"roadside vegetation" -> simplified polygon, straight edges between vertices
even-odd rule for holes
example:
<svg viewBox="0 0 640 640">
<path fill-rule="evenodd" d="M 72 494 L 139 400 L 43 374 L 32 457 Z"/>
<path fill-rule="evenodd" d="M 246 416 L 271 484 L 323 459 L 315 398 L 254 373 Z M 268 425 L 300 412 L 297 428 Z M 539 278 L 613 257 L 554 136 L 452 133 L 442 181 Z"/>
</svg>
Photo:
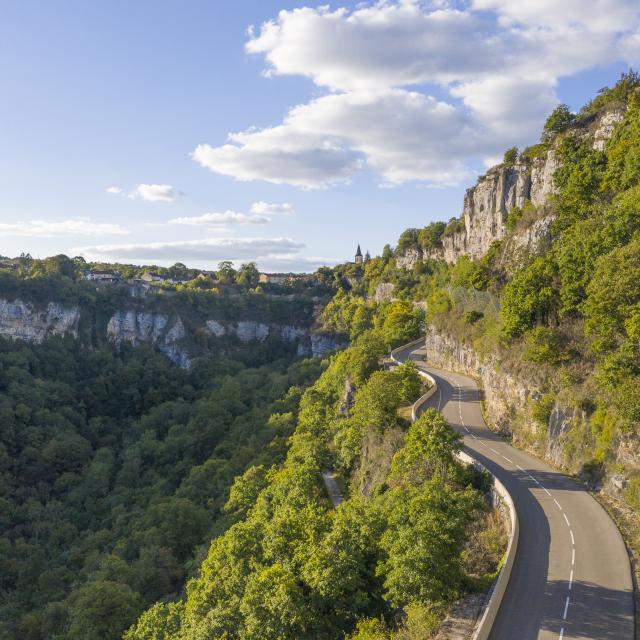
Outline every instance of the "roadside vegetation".
<svg viewBox="0 0 640 640">
<path fill-rule="evenodd" d="M 236 522 L 213 542 L 197 576 L 188 583 L 184 600 L 161 603 L 148 610 L 124 637 L 129 640 L 218 637 L 245 639 L 354 638 L 428 638 L 436 629 L 451 602 L 465 592 L 488 586 L 503 553 L 502 531 L 494 526 L 485 500 L 486 478 L 460 465 L 454 456 L 461 446 L 459 437 L 439 413 L 429 409 L 412 425 L 398 416 L 398 409 L 420 395 L 421 383 L 415 368 L 408 364 L 391 371 L 380 371 L 379 360 L 390 346 L 377 329 L 366 329 L 355 338 L 351 347 L 332 357 L 326 370 L 302 396 L 297 423 L 284 464 L 269 469 L 252 467 L 234 482 L 226 508 Z M 334 510 L 320 479 L 325 468 L 336 468 L 348 492 L 345 501 Z M 373 319 L 383 327 L 386 321 Z"/>
</svg>

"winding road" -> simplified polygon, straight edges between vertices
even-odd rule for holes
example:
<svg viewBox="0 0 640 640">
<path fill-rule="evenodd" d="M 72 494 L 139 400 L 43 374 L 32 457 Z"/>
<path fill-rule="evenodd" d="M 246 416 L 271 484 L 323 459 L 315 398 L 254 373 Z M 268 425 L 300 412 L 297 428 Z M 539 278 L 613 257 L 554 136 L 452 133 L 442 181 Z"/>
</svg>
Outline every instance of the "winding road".
<svg viewBox="0 0 640 640">
<path fill-rule="evenodd" d="M 394 351 L 397 361 L 414 360 L 417 366 L 437 380 L 438 390 L 426 405 L 436 407 L 464 437 L 464 450 L 488 469 L 504 484 L 514 501 L 520 525 L 517 553 L 507 588 L 490 635 L 490 640 L 561 640 L 565 639 L 596 640 L 634 640 L 634 598 L 629 557 L 618 529 L 605 511 L 579 483 L 553 469 L 544 463 L 512 447 L 486 427 L 482 416 L 479 391 L 474 380 L 468 377 L 431 368 L 424 363 L 425 348 L 415 343 Z"/>
</svg>

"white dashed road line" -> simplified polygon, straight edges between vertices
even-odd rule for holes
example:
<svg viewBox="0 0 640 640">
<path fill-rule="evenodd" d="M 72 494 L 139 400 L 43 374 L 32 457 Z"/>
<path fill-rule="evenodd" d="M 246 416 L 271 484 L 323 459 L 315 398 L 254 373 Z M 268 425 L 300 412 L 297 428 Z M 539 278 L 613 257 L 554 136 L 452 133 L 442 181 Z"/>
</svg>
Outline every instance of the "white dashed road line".
<svg viewBox="0 0 640 640">
<path fill-rule="evenodd" d="M 495 449 L 489 446 L 481 439 L 471 432 L 469 428 L 465 425 L 462 414 L 462 388 L 458 383 L 452 383 L 456 385 L 458 406 L 460 422 L 466 432 L 479 442 L 479 444 L 501 457 L 510 464 L 514 464 L 520 471 L 524 473 L 543 490 L 549 497 L 553 497 L 549 490 L 535 477 L 519 465 L 514 463 L 511 459 L 501 454 Z M 570 592 L 572 588 L 574 577 L 575 557 L 576 555 L 574 534 L 567 516 L 558 500 L 554 497 L 553 500 L 558 509 L 562 512 L 571 537 L 572 546 L 571 567 L 568 585 L 568 591 Z M 570 596 L 566 595 L 563 614 L 563 620 L 567 620 L 570 602 Z M 565 632 L 564 626 L 560 628 L 559 640 L 563 640 Z M 439 388 L 438 411 L 440 411 L 442 396 L 440 386 Z"/>
</svg>

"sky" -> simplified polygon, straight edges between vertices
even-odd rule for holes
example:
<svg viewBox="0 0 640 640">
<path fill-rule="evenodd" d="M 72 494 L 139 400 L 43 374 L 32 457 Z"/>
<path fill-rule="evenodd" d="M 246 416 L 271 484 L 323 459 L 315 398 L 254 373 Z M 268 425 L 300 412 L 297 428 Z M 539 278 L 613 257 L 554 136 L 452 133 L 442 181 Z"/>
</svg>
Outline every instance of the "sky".
<svg viewBox="0 0 640 640">
<path fill-rule="evenodd" d="M 105 2 L 33 0 L 0 4 L 0 255 L 30 253 L 37 258 L 60 253 L 95 260 L 214 268 L 220 260 L 253 261 L 267 271 L 305 271 L 351 259 L 358 243 L 376 255 L 404 230 L 460 215 L 464 190 L 509 147 L 535 144 L 547 114 L 562 101 L 575 110 L 630 67 L 640 66 L 640 3 L 636 0 L 405 0 L 319 4 L 281 0 L 114 0 Z"/>
</svg>

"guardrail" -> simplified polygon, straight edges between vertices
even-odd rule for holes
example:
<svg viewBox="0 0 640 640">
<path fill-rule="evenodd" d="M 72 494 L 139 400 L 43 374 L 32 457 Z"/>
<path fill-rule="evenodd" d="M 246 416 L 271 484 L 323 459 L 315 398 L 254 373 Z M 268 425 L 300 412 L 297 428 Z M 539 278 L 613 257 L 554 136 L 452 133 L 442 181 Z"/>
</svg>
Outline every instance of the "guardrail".
<svg viewBox="0 0 640 640">
<path fill-rule="evenodd" d="M 466 452 L 459 452 L 458 457 L 461 461 L 483 470 L 490 474 L 493 479 L 493 489 L 507 507 L 510 521 L 510 531 L 505 559 L 499 574 L 493 586 L 482 616 L 476 627 L 471 640 L 488 640 L 506 590 L 515 560 L 519 536 L 519 522 L 513 499 L 501 481 L 485 467 Z"/>
<path fill-rule="evenodd" d="M 492 476 L 494 485 L 493 489 L 507 507 L 510 520 L 510 530 L 508 544 L 504 562 L 499 574 L 491 590 L 490 595 L 482 616 L 476 627 L 471 640 L 488 640 L 490 634 L 509 582 L 516 555 L 519 536 L 519 521 L 513 500 L 507 489 L 500 480 L 477 460 L 465 452 L 459 452 L 458 457 L 462 462 L 472 465 L 487 472 Z M 419 409 L 434 395 L 438 388 L 436 379 L 426 372 L 418 369 L 418 373 L 433 383 L 428 392 L 419 398 L 412 407 L 412 421 L 417 419 Z M 399 353 L 423 343 L 424 339 L 420 339 L 391 351 L 391 359 L 397 364 L 404 362 L 398 358 Z"/>
</svg>

